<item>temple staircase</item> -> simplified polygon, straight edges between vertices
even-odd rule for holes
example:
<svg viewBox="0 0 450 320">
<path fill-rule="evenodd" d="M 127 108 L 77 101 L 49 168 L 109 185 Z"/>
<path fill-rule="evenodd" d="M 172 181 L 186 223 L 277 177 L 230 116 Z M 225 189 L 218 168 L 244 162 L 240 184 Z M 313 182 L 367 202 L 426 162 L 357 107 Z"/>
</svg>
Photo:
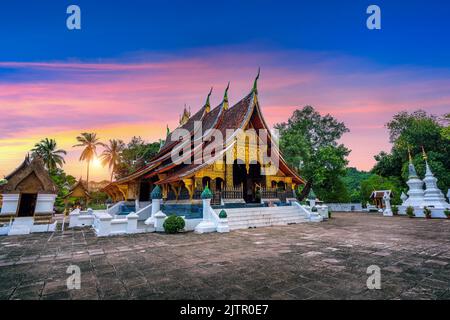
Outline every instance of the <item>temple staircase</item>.
<svg viewBox="0 0 450 320">
<path fill-rule="evenodd" d="M 231 230 L 252 228 L 255 227 L 265 227 L 279 225 L 284 225 L 300 223 L 309 221 L 308 220 L 305 212 L 298 207 L 294 206 L 282 206 L 278 207 L 266 207 L 244 208 L 226 209 L 228 220 L 228 224 Z"/>
</svg>

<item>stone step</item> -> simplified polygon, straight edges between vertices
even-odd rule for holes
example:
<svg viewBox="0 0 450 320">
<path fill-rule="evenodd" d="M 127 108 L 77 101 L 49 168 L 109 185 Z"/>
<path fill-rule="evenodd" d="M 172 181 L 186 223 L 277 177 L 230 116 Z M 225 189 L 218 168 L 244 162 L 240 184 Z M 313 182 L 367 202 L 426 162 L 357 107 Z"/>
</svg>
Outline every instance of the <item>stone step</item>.
<svg viewBox="0 0 450 320">
<path fill-rule="evenodd" d="M 227 210 L 227 216 L 230 217 L 251 216 L 257 216 L 262 215 L 267 216 L 283 214 L 296 213 L 301 213 L 304 211 L 297 209 L 299 208 L 291 208 L 293 209 L 288 209 L 277 211 L 252 211 L 228 212 Z"/>
<path fill-rule="evenodd" d="M 248 218 L 243 217 L 238 219 L 231 218 L 227 219 L 229 224 L 234 224 L 244 222 L 248 223 L 249 222 L 261 222 L 261 221 L 265 222 L 291 220 L 295 220 L 299 219 L 303 220 L 306 218 L 297 214 L 296 214 L 292 215 L 275 216 L 265 217 L 267 216 L 247 217 Z"/>
<path fill-rule="evenodd" d="M 224 209 L 227 212 L 233 213 L 246 212 L 273 212 L 282 211 L 290 209 L 297 208 L 298 207 L 292 206 L 283 206 L 279 207 L 267 207 L 247 208 L 240 208 Z M 216 209 L 216 211 L 221 211 L 222 209 Z"/>
<path fill-rule="evenodd" d="M 250 227 L 267 227 L 277 225 L 284 225 L 302 223 L 307 221 L 304 219 L 299 218 L 299 219 L 280 220 L 264 221 L 258 221 L 236 223 L 236 224 L 229 223 L 230 230 L 242 229 L 246 229 Z"/>
<path fill-rule="evenodd" d="M 270 214 L 250 215 L 228 216 L 228 220 L 231 221 L 251 220 L 256 219 L 269 219 L 280 218 L 301 217 L 301 218 L 305 217 L 305 213 L 293 212 L 285 212 L 287 213 L 274 214 Z"/>
</svg>

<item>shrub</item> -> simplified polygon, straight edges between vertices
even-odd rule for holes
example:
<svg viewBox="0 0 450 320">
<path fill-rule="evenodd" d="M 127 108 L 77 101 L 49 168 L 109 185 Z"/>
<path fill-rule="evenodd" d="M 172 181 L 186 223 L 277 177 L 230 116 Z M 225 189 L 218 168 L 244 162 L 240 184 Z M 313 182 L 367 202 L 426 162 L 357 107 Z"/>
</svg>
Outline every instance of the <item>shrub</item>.
<svg viewBox="0 0 450 320">
<path fill-rule="evenodd" d="M 175 215 L 171 215 L 164 221 L 163 226 L 166 233 L 171 234 L 177 233 L 182 230 L 185 226 L 185 222 L 183 218 Z"/>
<path fill-rule="evenodd" d="M 219 218 L 221 219 L 225 219 L 227 218 L 227 214 L 225 210 L 221 210 L 219 214 Z"/>
<path fill-rule="evenodd" d="M 408 206 L 406 210 L 406 214 L 411 218 L 413 218 L 415 216 L 414 212 L 414 208 L 412 206 Z"/>
<path fill-rule="evenodd" d="M 450 210 L 449 209 L 445 209 L 444 212 L 444 214 L 448 217 L 446 218 L 450 218 Z"/>
<path fill-rule="evenodd" d="M 398 206 L 394 206 L 396 205 L 392 206 L 392 211 L 394 215 L 398 215 L 399 211 L 399 210 Z"/>
<path fill-rule="evenodd" d="M 329 219 L 333 218 L 332 217 L 332 212 L 330 209 L 328 212 Z"/>
<path fill-rule="evenodd" d="M 431 211 L 428 207 L 424 207 L 423 211 L 425 215 L 425 217 L 429 219 L 430 217 L 431 219 Z"/>
</svg>

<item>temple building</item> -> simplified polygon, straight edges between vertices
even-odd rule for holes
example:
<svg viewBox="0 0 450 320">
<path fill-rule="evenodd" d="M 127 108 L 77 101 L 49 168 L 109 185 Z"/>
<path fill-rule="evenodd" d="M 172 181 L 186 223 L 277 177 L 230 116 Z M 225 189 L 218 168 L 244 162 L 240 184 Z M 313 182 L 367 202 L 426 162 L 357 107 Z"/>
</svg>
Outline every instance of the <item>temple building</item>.
<svg viewBox="0 0 450 320">
<path fill-rule="evenodd" d="M 164 202 L 187 203 L 199 201 L 202 190 L 208 185 L 213 194 L 212 203 L 221 204 L 228 202 L 249 203 L 259 203 L 267 200 L 282 201 L 294 197 L 294 189 L 305 182 L 296 171 L 288 166 L 277 146 L 260 108 L 257 85 L 259 73 L 251 92 L 234 105 L 230 105 L 228 99 L 228 86 L 225 91 L 222 102 L 214 108 L 210 103 L 211 91 L 208 95 L 205 104 L 194 114 L 185 107 L 176 130 L 169 132 L 157 155 L 146 161 L 146 165 L 128 176 L 111 183 L 103 189 L 115 201 L 136 201 L 136 203 L 145 203 L 151 201 L 150 194 L 156 185 L 160 185 Z M 267 132 L 266 142 L 267 154 L 278 159 L 275 171 L 269 171 L 261 155 L 261 131 Z M 214 132 L 222 134 L 221 150 L 212 152 L 212 157 L 207 161 L 198 162 L 194 160 L 206 151 L 216 139 Z M 238 134 L 229 134 L 230 130 L 235 133 L 251 131 L 256 133 L 256 139 L 247 138 L 240 144 Z M 193 160 L 187 163 L 174 161 L 173 154 L 180 154 L 183 159 Z M 178 134 L 180 129 L 187 133 L 182 138 Z"/>
<path fill-rule="evenodd" d="M 53 220 L 54 203 L 57 196 L 57 188 L 46 169 L 42 160 L 38 157 L 29 158 L 28 154 L 21 165 L 5 178 L 7 182 L 0 186 L 0 192 L 3 198 L 0 216 L 0 224 L 9 223 L 0 227 L 0 235 L 6 234 L 10 235 L 27 234 L 31 232 L 43 232 L 55 230 L 56 224 Z"/>
</svg>

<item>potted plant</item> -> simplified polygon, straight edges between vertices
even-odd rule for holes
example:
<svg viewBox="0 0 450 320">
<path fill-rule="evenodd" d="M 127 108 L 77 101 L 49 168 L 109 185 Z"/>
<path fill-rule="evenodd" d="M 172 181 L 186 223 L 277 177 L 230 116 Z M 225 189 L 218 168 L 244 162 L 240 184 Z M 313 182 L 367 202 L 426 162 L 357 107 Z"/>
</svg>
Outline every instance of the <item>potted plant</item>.
<svg viewBox="0 0 450 320">
<path fill-rule="evenodd" d="M 412 206 L 408 206 L 406 210 L 406 215 L 407 213 L 408 217 L 413 218 L 415 216 L 414 212 L 414 208 Z"/>
<path fill-rule="evenodd" d="M 450 219 L 450 211 L 448 208 L 444 210 L 444 214 L 446 215 L 447 219 Z"/>
<path fill-rule="evenodd" d="M 430 209 L 428 207 L 424 207 L 423 211 L 425 215 L 425 216 L 427 219 L 431 219 L 431 213 L 432 213 Z"/>
<path fill-rule="evenodd" d="M 398 215 L 399 211 L 399 210 L 398 206 L 394 205 L 393 207 L 392 205 L 392 209 L 393 215 Z"/>
</svg>

